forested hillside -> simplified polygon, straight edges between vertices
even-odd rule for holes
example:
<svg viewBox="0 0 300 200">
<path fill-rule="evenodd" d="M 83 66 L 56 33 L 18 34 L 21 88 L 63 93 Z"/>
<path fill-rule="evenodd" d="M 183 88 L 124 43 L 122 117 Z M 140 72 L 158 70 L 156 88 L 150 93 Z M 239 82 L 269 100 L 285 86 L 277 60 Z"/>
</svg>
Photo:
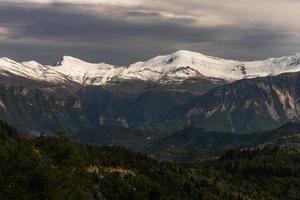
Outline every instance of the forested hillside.
<svg viewBox="0 0 300 200">
<path fill-rule="evenodd" d="M 276 146 L 280 146 L 292 148 L 300 150 L 300 124 L 288 123 L 276 129 L 263 132 L 259 132 L 248 134 L 240 134 L 209 131 L 195 127 L 189 127 L 173 134 L 150 142 L 143 150 L 144 153 L 158 159 L 183 162 L 188 161 L 199 161 L 211 158 L 212 157 L 218 157 L 225 152 L 231 149 L 243 149 L 255 147 Z"/>
<path fill-rule="evenodd" d="M 230 150 L 217 160 L 212 160 L 199 163 L 182 163 L 160 162 L 143 155 L 134 153 L 126 149 L 115 147 L 94 147 L 76 143 L 65 137 L 62 132 L 58 132 L 55 137 L 32 137 L 18 133 L 5 123 L 0 122 L 0 199 L 6 200 L 13 199 L 96 199 L 119 200 L 144 200 L 149 199 L 154 200 L 165 199 L 183 200 L 212 199 L 299 199 L 300 193 L 300 154 L 293 149 L 267 148 L 259 150 Z"/>
</svg>

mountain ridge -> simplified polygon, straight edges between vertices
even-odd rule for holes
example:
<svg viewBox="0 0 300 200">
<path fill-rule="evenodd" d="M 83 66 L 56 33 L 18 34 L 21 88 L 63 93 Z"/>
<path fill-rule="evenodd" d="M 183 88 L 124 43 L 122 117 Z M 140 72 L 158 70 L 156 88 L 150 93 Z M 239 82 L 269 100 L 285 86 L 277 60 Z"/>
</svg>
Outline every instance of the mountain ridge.
<svg viewBox="0 0 300 200">
<path fill-rule="evenodd" d="M 210 56 L 195 52 L 184 50 L 180 50 L 168 55 L 160 55 L 146 61 L 141 61 L 125 66 L 117 66 L 104 63 L 90 63 L 71 56 L 63 56 L 53 65 L 44 65 L 33 60 L 22 62 L 18 62 L 8 58 L 0 58 L 0 69 L 3 76 L 8 76 L 7 72 L 30 79 L 57 83 L 61 83 L 71 81 L 75 82 L 81 85 L 106 85 L 124 81 L 132 80 L 147 81 L 155 82 L 162 85 L 181 83 L 190 79 L 209 79 L 212 81 L 217 81 L 221 80 L 231 82 L 242 79 L 272 76 L 278 75 L 284 73 L 296 72 L 300 71 L 300 53 L 278 58 L 271 58 L 263 60 L 251 61 L 241 61 L 226 59 Z"/>
</svg>

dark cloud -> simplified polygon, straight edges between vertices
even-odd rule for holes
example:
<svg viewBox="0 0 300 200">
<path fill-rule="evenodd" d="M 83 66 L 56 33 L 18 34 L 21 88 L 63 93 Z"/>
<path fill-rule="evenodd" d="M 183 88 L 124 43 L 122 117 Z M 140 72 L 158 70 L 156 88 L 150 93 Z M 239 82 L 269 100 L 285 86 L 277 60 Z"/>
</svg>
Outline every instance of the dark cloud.
<svg viewBox="0 0 300 200">
<path fill-rule="evenodd" d="M 20 60 L 36 59 L 44 63 L 52 63 L 59 57 L 63 55 L 71 55 L 91 61 L 102 61 L 120 65 L 150 58 L 159 54 L 166 54 L 181 49 L 193 50 L 211 55 L 235 59 L 254 59 L 286 55 L 300 50 L 299 34 L 272 27 L 259 24 L 251 26 L 244 26 L 222 24 L 211 26 L 198 23 L 197 19 L 184 15 L 166 17 L 164 11 L 155 11 L 147 10 L 143 7 L 136 11 L 131 8 L 121 8 L 117 11 L 111 7 L 102 6 L 100 10 L 78 9 L 82 6 L 55 3 L 50 5 L 40 6 L 17 6 L 13 4 L 0 4 L 0 27 L 8 30 L 9 36 L 0 40 L 0 57 L 5 56 Z"/>
</svg>

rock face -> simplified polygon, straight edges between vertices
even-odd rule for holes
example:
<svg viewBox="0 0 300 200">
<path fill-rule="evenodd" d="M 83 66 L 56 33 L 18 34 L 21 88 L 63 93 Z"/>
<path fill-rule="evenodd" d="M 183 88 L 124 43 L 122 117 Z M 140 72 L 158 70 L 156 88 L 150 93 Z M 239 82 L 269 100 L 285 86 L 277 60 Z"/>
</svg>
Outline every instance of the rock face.
<svg viewBox="0 0 300 200">
<path fill-rule="evenodd" d="M 300 73 L 291 73 L 289 74 L 284 74 L 274 77 L 270 77 L 242 80 L 212 90 L 206 94 L 195 98 L 184 105 L 173 109 L 169 114 L 168 117 L 173 120 L 175 115 L 178 121 L 186 124 L 188 120 L 193 125 L 204 127 L 214 130 L 233 132 L 240 132 L 245 133 L 257 130 L 263 130 L 270 129 L 290 121 L 298 122 L 300 118 L 300 87 Z"/>
<path fill-rule="evenodd" d="M 129 127 L 134 128 L 155 120 L 159 119 L 166 114 L 168 110 L 175 106 L 180 105 L 192 98 L 193 94 L 186 92 L 169 91 L 161 89 L 150 89 L 141 93 L 136 96 L 119 96 L 112 92 L 97 86 L 88 87 L 70 88 L 69 87 L 63 88 L 52 85 L 2 85 L 0 83 L 0 118 L 14 125 L 22 131 L 31 131 L 43 133 L 53 133 L 61 127 L 64 127 L 69 133 L 75 133 L 80 130 L 99 125 L 125 128 Z M 102 117 L 102 123 L 99 122 Z"/>
</svg>

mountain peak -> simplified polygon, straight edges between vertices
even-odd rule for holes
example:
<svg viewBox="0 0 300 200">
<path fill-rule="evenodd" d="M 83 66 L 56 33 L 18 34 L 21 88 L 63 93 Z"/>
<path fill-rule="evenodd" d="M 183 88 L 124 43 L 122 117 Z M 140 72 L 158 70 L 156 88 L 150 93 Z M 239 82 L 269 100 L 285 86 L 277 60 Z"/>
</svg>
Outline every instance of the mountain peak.
<svg viewBox="0 0 300 200">
<path fill-rule="evenodd" d="M 192 54 L 197 53 L 189 50 L 177 50 L 177 51 L 172 54 L 183 55 Z"/>
<path fill-rule="evenodd" d="M 300 52 L 296 53 L 292 54 L 297 57 L 300 57 Z"/>
<path fill-rule="evenodd" d="M 18 63 L 16 61 L 6 57 L 2 57 L 1 59 L 0 57 L 0 61 L 2 61 L 12 63 Z"/>
<path fill-rule="evenodd" d="M 29 60 L 31 61 L 27 61 L 20 63 L 23 65 L 33 67 L 37 67 L 44 66 L 42 64 L 34 60 Z"/>
<path fill-rule="evenodd" d="M 179 50 L 175 52 L 171 55 L 186 56 L 201 55 L 206 56 L 204 54 L 192 51 L 186 50 Z"/>
<path fill-rule="evenodd" d="M 88 63 L 80 59 L 70 56 L 65 55 L 65 56 L 60 57 L 56 62 L 54 65 L 55 66 L 60 66 L 66 64 L 83 64 Z"/>
</svg>

